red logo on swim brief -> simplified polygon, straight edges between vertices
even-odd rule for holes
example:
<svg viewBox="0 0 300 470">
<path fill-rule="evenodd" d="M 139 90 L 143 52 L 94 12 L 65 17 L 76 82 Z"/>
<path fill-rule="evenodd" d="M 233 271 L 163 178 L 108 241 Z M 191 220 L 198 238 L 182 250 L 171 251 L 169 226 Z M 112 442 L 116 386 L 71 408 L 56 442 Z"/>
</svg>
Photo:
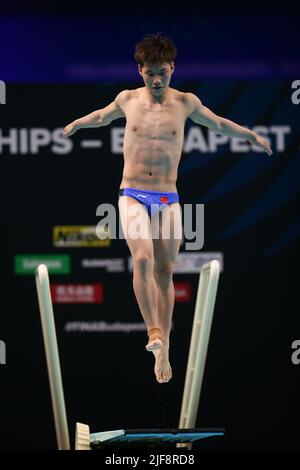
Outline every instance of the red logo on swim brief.
<svg viewBox="0 0 300 470">
<path fill-rule="evenodd" d="M 166 196 L 161 196 L 159 199 L 159 201 L 163 203 L 167 203 L 169 200 L 170 199 Z"/>
</svg>

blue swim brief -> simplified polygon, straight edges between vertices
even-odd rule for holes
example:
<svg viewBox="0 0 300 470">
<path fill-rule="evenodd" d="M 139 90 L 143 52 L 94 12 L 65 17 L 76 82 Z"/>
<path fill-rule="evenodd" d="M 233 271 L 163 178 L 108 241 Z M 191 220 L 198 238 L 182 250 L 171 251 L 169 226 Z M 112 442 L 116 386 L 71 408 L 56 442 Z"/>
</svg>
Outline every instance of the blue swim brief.
<svg viewBox="0 0 300 470">
<path fill-rule="evenodd" d="M 146 208 L 150 217 L 151 217 L 151 205 L 153 205 L 152 210 L 152 216 L 157 212 L 164 207 L 168 205 L 179 201 L 179 197 L 177 192 L 164 192 L 156 191 L 142 190 L 135 188 L 123 188 L 119 190 L 119 197 L 123 195 L 129 196 L 135 199 L 144 205 Z"/>
</svg>

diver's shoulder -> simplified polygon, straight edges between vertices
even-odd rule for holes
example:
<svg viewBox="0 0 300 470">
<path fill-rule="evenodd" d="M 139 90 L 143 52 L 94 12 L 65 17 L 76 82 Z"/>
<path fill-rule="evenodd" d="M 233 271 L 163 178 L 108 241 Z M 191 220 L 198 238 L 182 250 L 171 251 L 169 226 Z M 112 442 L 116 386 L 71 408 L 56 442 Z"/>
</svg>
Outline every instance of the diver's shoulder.
<svg viewBox="0 0 300 470">
<path fill-rule="evenodd" d="M 122 104 L 131 99 L 132 97 L 132 91 L 134 90 L 129 90 L 128 89 L 121 91 L 116 97 L 116 101 L 121 104 Z"/>
<path fill-rule="evenodd" d="M 186 92 L 179 90 L 171 88 L 170 89 L 171 93 L 172 92 L 174 99 L 184 104 L 189 104 L 194 101 L 196 97 L 197 96 L 190 92 Z"/>
</svg>

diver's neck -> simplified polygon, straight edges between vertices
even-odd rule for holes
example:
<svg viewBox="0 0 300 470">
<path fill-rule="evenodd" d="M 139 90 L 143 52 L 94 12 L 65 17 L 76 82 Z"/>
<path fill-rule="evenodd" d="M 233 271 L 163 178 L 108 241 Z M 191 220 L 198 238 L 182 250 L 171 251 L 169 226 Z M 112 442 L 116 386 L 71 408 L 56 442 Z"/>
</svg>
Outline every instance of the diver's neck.
<svg viewBox="0 0 300 470">
<path fill-rule="evenodd" d="M 152 93 L 150 89 L 146 88 L 146 94 L 149 100 L 152 104 L 163 104 L 167 99 L 169 95 L 170 91 L 169 87 L 165 89 L 162 95 L 157 96 Z"/>
</svg>

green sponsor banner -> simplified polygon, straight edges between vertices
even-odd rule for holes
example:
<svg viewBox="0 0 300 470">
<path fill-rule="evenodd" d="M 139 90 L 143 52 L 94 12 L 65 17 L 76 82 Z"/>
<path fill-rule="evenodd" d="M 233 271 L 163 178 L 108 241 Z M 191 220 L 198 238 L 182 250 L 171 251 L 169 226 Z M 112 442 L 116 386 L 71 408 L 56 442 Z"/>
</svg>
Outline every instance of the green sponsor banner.
<svg viewBox="0 0 300 470">
<path fill-rule="evenodd" d="M 15 274 L 20 275 L 27 275 L 35 274 L 36 267 L 40 264 L 44 264 L 48 267 L 49 274 L 70 274 L 70 255 L 15 255 Z"/>
</svg>

